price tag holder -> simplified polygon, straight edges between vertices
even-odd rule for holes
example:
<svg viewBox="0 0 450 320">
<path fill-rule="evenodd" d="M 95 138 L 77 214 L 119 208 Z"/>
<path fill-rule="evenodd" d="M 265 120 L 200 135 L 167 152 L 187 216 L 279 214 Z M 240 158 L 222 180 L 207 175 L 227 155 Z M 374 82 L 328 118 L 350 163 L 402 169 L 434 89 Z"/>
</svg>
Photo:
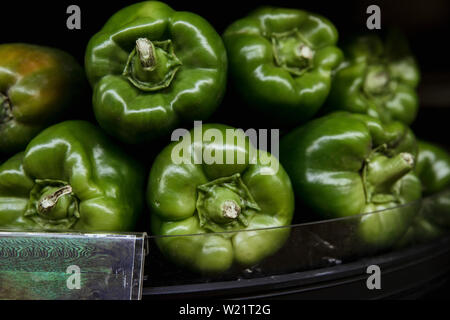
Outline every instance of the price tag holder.
<svg viewBox="0 0 450 320">
<path fill-rule="evenodd" d="M 117 234 L 85 233 L 48 233 L 0 231 L 0 299 L 43 300 L 73 300 L 94 299 L 117 300 L 132 300 L 141 299 L 144 274 L 144 262 L 148 247 L 147 233 L 121 233 Z"/>
</svg>

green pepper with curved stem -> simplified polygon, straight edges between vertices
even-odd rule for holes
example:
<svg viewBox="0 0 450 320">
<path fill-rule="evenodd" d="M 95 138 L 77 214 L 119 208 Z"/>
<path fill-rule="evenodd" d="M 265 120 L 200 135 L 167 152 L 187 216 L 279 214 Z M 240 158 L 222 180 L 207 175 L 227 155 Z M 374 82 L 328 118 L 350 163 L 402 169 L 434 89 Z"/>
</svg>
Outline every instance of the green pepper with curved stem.
<svg viewBox="0 0 450 320">
<path fill-rule="evenodd" d="M 165 4 L 157 1 L 146 1 L 131 5 L 119 11 L 111 17 L 100 31 L 91 38 L 86 51 L 85 64 L 88 78 L 94 90 L 93 105 L 96 118 L 102 128 L 110 134 L 124 142 L 134 144 L 151 141 L 170 134 L 174 129 L 185 123 L 189 123 L 195 120 L 204 120 L 211 116 L 221 101 L 226 87 L 227 60 L 226 53 L 222 40 L 210 24 L 199 16 L 188 12 L 177 12 Z"/>
<path fill-rule="evenodd" d="M 0 153 L 13 154 L 23 150 L 31 139 L 44 129 L 57 121 L 62 119 L 69 109 L 86 89 L 86 82 L 83 70 L 72 56 L 62 51 L 47 47 L 18 43 L 0 45 Z"/>
<path fill-rule="evenodd" d="M 246 17 L 235 22 L 228 27 L 223 36 L 229 59 L 231 77 L 237 90 L 253 112 L 257 112 L 259 117 L 270 119 L 271 124 L 282 126 L 297 125 L 305 122 L 313 117 L 326 100 L 330 89 L 332 72 L 340 63 L 342 59 L 342 52 L 336 46 L 338 34 L 333 24 L 325 18 L 302 10 L 265 7 L 255 11 Z"/>
<path fill-rule="evenodd" d="M 358 226 L 358 235 L 363 242 L 379 248 L 388 247 L 405 233 L 415 213 L 415 206 L 400 208 L 395 207 L 421 199 L 421 183 L 413 172 L 417 151 L 415 138 L 411 130 L 398 121 L 384 125 L 378 120 L 368 116 L 343 112 L 337 112 L 314 120 L 305 125 L 294 130 L 282 138 L 280 146 L 280 160 L 290 177 L 297 197 L 315 211 L 318 216 L 325 218 L 335 218 L 351 216 L 383 210 L 387 212 L 363 215 Z"/>
<path fill-rule="evenodd" d="M 381 120 L 382 122 L 399 121 L 409 125 L 415 120 L 418 109 L 418 96 L 416 91 L 420 78 L 420 72 L 416 61 L 411 53 L 406 39 L 400 32 L 393 30 L 387 34 L 385 41 L 377 35 L 373 34 L 356 37 L 344 47 L 345 60 L 335 73 L 329 97 L 325 109 L 330 111 L 341 110 L 369 115 Z"/>
<path fill-rule="evenodd" d="M 151 209 L 151 229 L 163 254 L 177 264 L 200 273 L 221 273 L 229 269 L 234 262 L 242 266 L 252 266 L 276 252 L 285 242 L 289 234 L 289 228 L 282 228 L 290 224 L 294 210 L 294 197 L 289 177 L 273 155 L 263 151 L 257 151 L 249 142 L 243 132 L 227 126 L 216 124 L 202 125 L 201 135 L 197 135 L 192 131 L 184 136 L 182 141 L 170 143 L 155 159 L 149 176 L 147 196 L 148 204 Z M 213 140 L 212 136 L 228 137 L 228 131 L 234 138 Z M 184 161 L 176 160 L 182 152 Z M 254 230 L 263 228 L 267 230 Z"/>
<path fill-rule="evenodd" d="M 143 200 L 144 186 L 143 171 L 139 164 L 130 159 L 113 144 L 109 140 L 100 129 L 85 121 L 67 121 L 52 126 L 43 131 L 30 142 L 25 151 L 14 156 L 0 166 L 0 228 L 24 230 L 50 230 L 67 231 L 71 230 L 92 231 L 132 231 L 138 216 L 143 208 Z"/>
<path fill-rule="evenodd" d="M 436 144 L 419 139 L 418 143 L 419 151 L 417 165 L 415 171 L 422 183 L 423 194 L 428 197 L 424 201 L 424 211 L 416 220 L 422 219 L 422 226 L 428 222 L 430 231 L 434 225 L 436 230 L 436 234 L 442 233 L 441 228 L 450 228 L 450 155 L 446 149 Z"/>
<path fill-rule="evenodd" d="M 423 194 L 428 197 L 423 202 L 422 209 L 419 215 L 415 218 L 413 223 L 408 232 L 400 242 L 399 245 L 404 246 L 414 242 L 426 242 L 437 238 L 445 233 L 445 228 L 450 228 L 450 154 L 443 148 L 435 144 L 420 140 L 418 142 L 419 150 L 418 159 L 415 171 L 422 183 Z"/>
</svg>

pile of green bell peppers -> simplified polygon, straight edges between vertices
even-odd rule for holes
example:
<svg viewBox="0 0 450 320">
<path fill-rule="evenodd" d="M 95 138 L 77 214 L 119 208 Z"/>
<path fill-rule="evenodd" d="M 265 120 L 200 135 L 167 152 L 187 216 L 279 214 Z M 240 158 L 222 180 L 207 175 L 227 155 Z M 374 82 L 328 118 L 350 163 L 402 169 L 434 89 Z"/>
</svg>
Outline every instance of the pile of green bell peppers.
<svg viewBox="0 0 450 320">
<path fill-rule="evenodd" d="M 355 223 L 355 240 L 372 247 L 383 249 L 424 238 L 433 239 L 450 227 L 450 195 L 445 191 L 450 185 L 450 155 L 443 149 L 430 143 L 417 140 L 409 127 L 416 118 L 419 104 L 416 90 L 420 79 L 419 68 L 405 38 L 397 31 L 389 32 L 385 38 L 373 33 L 356 37 L 341 45 L 336 27 L 326 17 L 302 10 L 270 7 L 260 8 L 231 23 L 220 36 L 209 22 L 194 13 L 177 11 L 162 2 L 144 1 L 126 7 L 114 14 L 90 40 L 85 52 L 85 71 L 67 53 L 51 48 L 25 44 L 0 44 L 0 229 L 55 231 L 127 231 L 148 229 L 136 224 L 143 212 L 150 214 L 150 230 L 164 256 L 181 267 L 205 274 L 223 273 L 235 265 L 246 267 L 255 265 L 277 252 L 286 242 L 290 234 L 289 226 L 305 206 L 314 214 L 314 219 L 353 219 Z M 199 136 L 193 128 L 177 141 L 169 142 L 170 134 L 179 127 L 191 128 L 194 121 L 206 121 L 215 114 L 224 97 L 229 82 L 238 94 L 236 103 L 242 111 L 252 113 L 256 121 L 287 130 L 281 139 L 279 157 L 253 145 L 244 132 L 220 123 L 203 125 Z M 78 97 L 84 95 L 84 72 L 93 91 L 92 106 L 97 124 L 82 120 L 61 121 Z M 148 148 L 160 144 L 164 145 L 152 163 L 139 161 L 123 150 L 123 146 Z M 440 193 L 432 200 L 432 210 L 417 212 L 422 197 Z M 230 129 L 235 135 L 233 140 L 209 140 L 204 134 L 210 130 L 225 137 Z M 219 163 L 202 161 L 204 153 L 224 159 Z M 231 153 L 233 158 L 244 161 L 228 163 L 226 153 Z M 173 157 L 181 151 L 183 162 Z"/>
</svg>

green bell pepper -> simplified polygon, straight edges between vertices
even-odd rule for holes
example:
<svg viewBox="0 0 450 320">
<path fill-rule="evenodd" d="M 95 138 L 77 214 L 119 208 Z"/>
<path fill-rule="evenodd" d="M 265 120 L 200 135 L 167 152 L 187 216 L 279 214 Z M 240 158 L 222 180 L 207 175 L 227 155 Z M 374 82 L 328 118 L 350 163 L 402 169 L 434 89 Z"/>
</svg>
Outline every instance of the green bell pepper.
<svg viewBox="0 0 450 320">
<path fill-rule="evenodd" d="M 189 123 L 195 120 L 204 120 L 211 116 L 222 100 L 226 85 L 227 61 L 226 52 L 221 38 L 209 23 L 199 16 L 192 13 L 175 11 L 165 4 L 155 1 L 147 1 L 134 4 L 119 11 L 110 18 L 104 26 L 89 42 L 85 57 L 85 65 L 88 78 L 94 90 L 93 105 L 96 118 L 102 128 L 109 133 L 124 142 L 132 144 L 147 142 L 167 135 L 183 123 Z"/>
<path fill-rule="evenodd" d="M 221 273 L 229 269 L 235 261 L 242 266 L 252 266 L 276 252 L 285 242 L 289 234 L 289 228 L 283 226 L 289 225 L 292 219 L 294 210 L 294 196 L 289 177 L 274 156 L 264 151 L 256 151 L 242 131 L 235 131 L 232 127 L 216 124 L 202 125 L 201 135 L 190 133 L 185 135 L 181 141 L 171 143 L 155 159 L 149 176 L 147 196 L 148 204 L 151 209 L 151 229 L 162 252 L 173 262 L 196 272 L 205 273 Z M 236 139 L 212 140 L 208 133 L 215 132 L 224 138 L 230 129 Z M 173 156 L 179 153 L 184 144 L 183 157 L 188 161 L 180 162 Z M 218 157 L 218 161 L 211 161 L 210 157 Z M 254 230 L 254 229 L 270 228 L 266 230 Z M 227 159 L 234 159 L 231 164 Z"/>
<path fill-rule="evenodd" d="M 47 128 L 31 141 L 24 152 L 18 153 L 0 166 L 0 228 L 24 230 L 71 230 L 94 231 L 131 231 L 143 207 L 144 173 L 140 166 L 115 147 L 97 127 L 85 121 L 66 121 Z"/>
<path fill-rule="evenodd" d="M 378 36 L 373 34 L 357 37 L 348 43 L 344 48 L 345 60 L 335 73 L 326 109 L 333 111 L 340 110 L 365 114 L 378 118 L 383 122 L 400 121 L 408 125 L 415 120 L 418 109 L 418 97 L 416 89 L 420 79 L 420 74 L 418 66 L 410 51 L 406 38 L 397 31 L 390 31 L 384 41 Z"/>
<path fill-rule="evenodd" d="M 418 162 L 416 168 L 416 173 L 421 181 L 423 188 L 423 193 L 428 197 L 424 201 L 424 210 L 420 216 L 436 227 L 437 233 L 443 228 L 450 228 L 450 155 L 445 149 L 438 145 L 421 140 L 418 140 L 419 149 Z"/>
<path fill-rule="evenodd" d="M 417 165 L 415 170 L 422 183 L 424 195 L 432 195 L 444 190 L 450 186 L 450 154 L 441 147 L 432 143 L 420 140 L 418 142 L 419 151 Z"/>
<path fill-rule="evenodd" d="M 340 63 L 343 57 L 341 51 L 336 46 L 338 39 L 338 34 L 333 24 L 325 18 L 315 14 L 300 10 L 265 7 L 255 11 L 248 16 L 231 24 L 226 30 L 223 36 L 229 59 L 231 77 L 237 90 L 252 111 L 258 113 L 258 117 L 269 119 L 271 124 L 282 126 L 296 125 L 305 122 L 313 117 L 326 100 L 331 86 L 331 73 Z"/>
<path fill-rule="evenodd" d="M 430 241 L 441 236 L 446 232 L 445 229 L 450 227 L 450 154 L 445 150 L 439 146 L 429 142 L 418 140 L 419 152 L 418 159 L 415 171 L 422 183 L 423 194 L 428 197 L 423 200 L 422 209 L 419 215 L 414 219 L 413 223 L 408 232 L 400 242 L 399 247 L 408 245 L 415 242 L 420 243 Z"/>
<path fill-rule="evenodd" d="M 338 218 L 352 216 L 364 213 L 370 213 L 361 216 L 356 235 L 365 243 L 380 248 L 390 246 L 406 231 L 414 215 L 417 206 L 395 207 L 418 200 L 421 196 L 421 183 L 413 172 L 417 152 L 416 141 L 411 130 L 398 121 L 384 125 L 378 120 L 369 116 L 344 112 L 336 112 L 314 120 L 305 125 L 294 130 L 282 138 L 280 145 L 280 160 L 291 179 L 296 197 L 323 218 Z M 384 209 L 384 213 L 373 213 Z"/>
<path fill-rule="evenodd" d="M 14 43 L 0 45 L 0 153 L 13 154 L 23 150 L 31 139 L 48 126 L 62 118 L 86 87 L 84 72 L 75 59 L 65 52 L 51 48 L 26 44 Z"/>
</svg>

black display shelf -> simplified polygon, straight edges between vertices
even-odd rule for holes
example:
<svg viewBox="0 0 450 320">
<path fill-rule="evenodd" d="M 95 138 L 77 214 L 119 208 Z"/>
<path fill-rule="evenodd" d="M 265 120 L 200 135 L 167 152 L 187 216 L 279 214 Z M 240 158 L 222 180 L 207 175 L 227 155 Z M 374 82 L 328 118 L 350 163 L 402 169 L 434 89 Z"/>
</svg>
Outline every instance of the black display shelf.
<svg viewBox="0 0 450 320">
<path fill-rule="evenodd" d="M 143 299 L 161 299 L 165 300 L 180 299 L 236 299 L 240 300 L 253 299 L 358 299 L 414 299 L 425 298 L 450 283 L 450 235 L 432 243 L 420 245 L 409 248 L 332 267 L 252 279 L 244 279 L 229 281 L 167 286 L 153 287 L 144 287 L 143 294 Z M 366 283 L 369 275 L 366 268 L 371 265 L 378 265 L 381 270 L 381 289 L 368 290 Z"/>
</svg>

